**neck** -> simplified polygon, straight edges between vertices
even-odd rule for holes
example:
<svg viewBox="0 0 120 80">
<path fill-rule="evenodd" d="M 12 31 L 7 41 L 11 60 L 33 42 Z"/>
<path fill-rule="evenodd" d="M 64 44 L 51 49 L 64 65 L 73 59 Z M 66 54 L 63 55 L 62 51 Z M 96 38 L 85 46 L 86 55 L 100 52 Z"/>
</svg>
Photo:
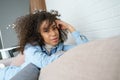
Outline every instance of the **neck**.
<svg viewBox="0 0 120 80">
<path fill-rule="evenodd" d="M 55 47 L 55 46 L 47 44 L 45 44 L 45 48 L 49 48 L 50 49 L 54 47 Z"/>
<path fill-rule="evenodd" d="M 50 54 L 51 49 L 55 47 L 55 46 L 47 44 L 45 44 L 45 47 Z"/>
</svg>

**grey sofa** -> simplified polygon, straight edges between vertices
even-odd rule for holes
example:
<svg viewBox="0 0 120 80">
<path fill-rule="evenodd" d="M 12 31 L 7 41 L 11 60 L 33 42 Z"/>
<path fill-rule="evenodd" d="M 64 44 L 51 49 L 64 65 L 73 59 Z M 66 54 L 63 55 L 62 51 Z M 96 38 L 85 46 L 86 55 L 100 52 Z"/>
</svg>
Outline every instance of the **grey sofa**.
<svg viewBox="0 0 120 80">
<path fill-rule="evenodd" d="M 39 75 L 39 80 L 120 80 L 120 46 L 119 42 L 120 40 L 120 36 L 117 36 L 115 37 L 104 39 L 92 41 L 82 45 L 80 45 L 68 51 L 64 54 L 58 59 L 55 61 L 51 63 L 47 66 L 41 69 L 40 76 Z"/>
</svg>

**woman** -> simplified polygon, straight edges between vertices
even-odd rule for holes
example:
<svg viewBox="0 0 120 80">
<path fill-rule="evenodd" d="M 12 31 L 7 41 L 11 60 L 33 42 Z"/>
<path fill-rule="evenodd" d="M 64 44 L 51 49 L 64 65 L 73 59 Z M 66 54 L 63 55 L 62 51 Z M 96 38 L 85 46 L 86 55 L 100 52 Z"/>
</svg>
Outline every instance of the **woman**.
<svg viewBox="0 0 120 80">
<path fill-rule="evenodd" d="M 16 22 L 16 26 L 15 29 L 18 35 L 19 41 L 19 46 L 20 46 L 19 50 L 24 57 L 24 62 L 16 66 L 14 64 L 5 68 L 0 70 L 0 80 L 8 80 L 12 78 L 13 76 L 27 65 L 30 63 L 34 64 L 35 65 L 39 68 L 42 68 L 58 58 L 66 51 L 74 47 L 73 45 L 64 45 L 64 41 L 67 40 L 67 32 L 70 32 L 74 38 L 77 44 L 82 44 L 88 42 L 87 38 L 74 29 L 74 27 L 67 23 L 58 19 L 59 16 L 57 11 L 53 11 L 49 12 L 45 11 L 39 11 L 34 14 L 29 14 L 19 18 L 18 19 Z M 13 74 L 10 74 L 11 73 Z"/>
</svg>

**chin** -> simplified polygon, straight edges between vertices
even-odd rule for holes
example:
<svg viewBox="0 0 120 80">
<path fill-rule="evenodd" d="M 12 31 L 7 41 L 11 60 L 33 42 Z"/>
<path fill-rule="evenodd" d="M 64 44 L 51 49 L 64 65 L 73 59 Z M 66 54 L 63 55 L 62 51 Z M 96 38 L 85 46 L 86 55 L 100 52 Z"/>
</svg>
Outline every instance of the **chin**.
<svg viewBox="0 0 120 80">
<path fill-rule="evenodd" d="M 58 42 L 51 45 L 56 46 L 58 43 Z"/>
</svg>

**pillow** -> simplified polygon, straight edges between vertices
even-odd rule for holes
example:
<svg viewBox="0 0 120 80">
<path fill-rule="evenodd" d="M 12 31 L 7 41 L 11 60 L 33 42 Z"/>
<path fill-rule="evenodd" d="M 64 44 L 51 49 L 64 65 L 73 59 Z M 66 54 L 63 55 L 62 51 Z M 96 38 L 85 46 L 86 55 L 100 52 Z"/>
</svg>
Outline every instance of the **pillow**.
<svg viewBox="0 0 120 80">
<path fill-rule="evenodd" d="M 31 63 L 29 64 L 25 67 L 13 77 L 9 80 L 38 80 L 40 70 L 41 69 L 37 68 L 38 67 L 33 64 Z"/>
<path fill-rule="evenodd" d="M 120 43 L 119 45 L 120 40 L 120 36 L 116 37 L 100 40 L 93 41 L 82 45 L 80 45 L 70 50 L 65 53 L 58 59 L 51 63 L 47 66 L 42 69 L 41 70 L 40 76 L 39 80 L 120 80 Z"/>
</svg>

